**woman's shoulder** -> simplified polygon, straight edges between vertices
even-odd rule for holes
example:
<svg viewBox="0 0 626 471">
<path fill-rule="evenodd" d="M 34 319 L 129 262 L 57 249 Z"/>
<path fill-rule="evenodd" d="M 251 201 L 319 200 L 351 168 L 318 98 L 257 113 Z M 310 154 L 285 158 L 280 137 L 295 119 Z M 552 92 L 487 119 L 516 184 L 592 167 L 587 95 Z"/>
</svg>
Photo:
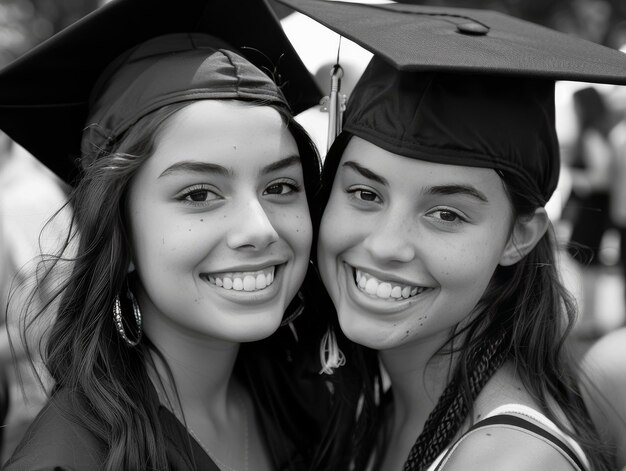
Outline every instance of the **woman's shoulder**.
<svg viewBox="0 0 626 471">
<path fill-rule="evenodd" d="M 533 471 L 539 469 L 549 469 L 553 471 L 572 471 L 576 469 L 560 450 L 556 449 L 554 443 L 539 436 L 527 430 L 502 424 L 476 429 L 462 437 L 444 458 L 436 469 L 440 471 L 454 471 L 458 470 L 469 471 L 491 469 L 497 469 L 503 471 Z"/>
<path fill-rule="evenodd" d="M 540 469 L 549 469 L 553 471 L 571 471 L 577 469 L 585 469 L 588 462 L 581 448 L 553 422 L 540 412 L 540 407 L 526 390 L 512 364 L 505 364 L 486 386 L 477 399 L 474 410 L 474 425 L 450 449 L 436 470 L 460 470 L 497 469 L 507 471 L 520 471 Z M 567 423 L 557 407 L 555 413 Z"/>
<path fill-rule="evenodd" d="M 570 445 L 564 441 L 564 437 L 557 433 L 541 421 L 524 417 L 516 411 L 509 413 L 498 413 L 480 421 L 457 441 L 443 458 L 436 470 L 440 471 L 496 469 L 506 471 L 527 471 L 539 469 L 549 469 L 553 471 L 568 471 L 586 469 L 586 460 L 573 451 Z M 525 416 L 527 408 L 520 406 Z"/>
<path fill-rule="evenodd" d="M 96 470 L 100 467 L 105 455 L 105 446 L 95 435 L 71 416 L 70 411 L 76 416 L 80 415 L 85 406 L 79 395 L 68 391 L 61 390 L 52 397 L 33 421 L 25 433 L 11 457 L 3 467 L 3 471 L 31 470 Z"/>
</svg>

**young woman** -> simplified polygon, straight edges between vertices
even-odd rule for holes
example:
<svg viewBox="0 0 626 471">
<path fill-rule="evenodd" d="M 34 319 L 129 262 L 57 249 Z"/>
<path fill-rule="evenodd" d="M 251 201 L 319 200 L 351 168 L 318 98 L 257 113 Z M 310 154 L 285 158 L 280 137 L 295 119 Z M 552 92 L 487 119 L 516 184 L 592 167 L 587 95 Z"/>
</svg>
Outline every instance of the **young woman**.
<svg viewBox="0 0 626 471">
<path fill-rule="evenodd" d="M 598 325 L 597 314 L 597 303 L 598 281 L 603 269 L 603 264 L 600 258 L 600 247 L 604 234 L 612 227 L 610 193 L 616 167 L 615 151 L 610 140 L 611 131 L 618 121 L 616 116 L 609 107 L 604 96 L 595 87 L 585 87 L 573 93 L 572 100 L 574 115 L 578 125 L 576 139 L 572 148 L 570 157 L 566 161 L 572 185 L 572 190 L 564 209 L 564 219 L 570 220 L 572 229 L 567 249 L 581 272 L 582 299 L 581 316 L 576 327 L 578 335 L 590 338 L 599 337 L 602 333 L 602 328 Z"/>
<path fill-rule="evenodd" d="M 609 461 L 582 400 L 575 373 L 564 344 L 575 317 L 573 302 L 561 283 L 557 269 L 554 235 L 544 207 L 557 185 L 560 162 L 554 119 L 554 81 L 549 74 L 503 71 L 509 63 L 504 59 L 500 75 L 480 66 L 480 54 L 471 74 L 451 69 L 455 59 L 482 46 L 505 49 L 517 32 L 515 23 L 496 22 L 490 31 L 490 17 L 464 10 L 433 8 L 420 17 L 421 6 L 363 6 L 339 5 L 327 15 L 311 1 L 287 1 L 341 32 L 342 13 L 357 25 L 359 15 L 366 17 L 368 26 L 384 32 L 385 14 L 411 38 L 424 37 L 416 51 L 409 44 L 404 56 L 438 57 L 446 65 L 435 71 L 420 63 L 417 71 L 400 71 L 388 62 L 405 60 L 392 50 L 372 60 L 349 98 L 342 131 L 326 156 L 320 193 L 321 219 L 317 256 L 321 276 L 336 308 L 340 328 L 349 339 L 364 347 L 362 355 L 369 361 L 359 427 L 366 426 L 355 445 L 355 469 L 406 470 L 609 470 Z M 376 352 L 391 387 L 381 400 L 385 380 L 378 367 Z M 370 40 L 380 45 L 390 38 L 382 34 Z M 368 422 L 381 426 L 374 440 Z M 534 57 L 516 61 L 535 65 L 542 60 Z M 369 40 L 354 28 L 347 36 Z M 507 31 L 505 45 L 499 44 L 501 29 Z M 467 30 L 467 47 L 458 37 Z M 436 42 L 440 57 L 428 48 Z M 443 43 L 431 41 L 434 30 Z M 473 58 L 468 55 L 463 60 L 464 68 Z M 529 42 L 527 30 L 519 40 Z"/>
<path fill-rule="evenodd" d="M 354 470 L 408 470 L 609 470 L 610 462 L 582 399 L 575 372 L 564 345 L 575 316 L 573 303 L 558 277 L 553 231 L 544 207 L 556 188 L 561 163 L 555 125 L 554 83 L 559 79 L 625 84 L 626 57 L 621 53 L 491 11 L 404 4 L 365 5 L 311 0 L 280 0 L 368 49 L 375 55 L 349 97 L 341 131 L 325 158 L 319 207 L 323 210 L 317 246 L 318 268 L 334 305 L 342 332 L 360 346 L 370 368 L 362 373 L 364 388 L 354 444 Z"/>
<path fill-rule="evenodd" d="M 4 469 L 217 470 L 336 469 L 326 450 L 315 456 L 329 409 L 328 390 L 319 369 L 314 326 L 303 332 L 291 322 L 303 309 L 303 300 L 312 300 L 306 278 L 313 232 L 307 199 L 319 182 L 320 161 L 308 137 L 292 118 L 282 91 L 270 78 L 220 40 L 206 34 L 182 32 L 153 37 L 123 53 L 108 66 L 92 89 L 88 118 L 82 136 L 82 173 L 69 200 L 75 214 L 64 253 L 44 261 L 40 282 L 69 267 L 48 307 L 57 306 L 55 321 L 43 342 L 42 356 L 55 385 L 48 404 L 33 423 Z M 27 327 L 50 314 L 42 309 Z"/>
<path fill-rule="evenodd" d="M 354 91 L 346 112 L 344 129 L 324 161 L 325 209 L 320 228 L 318 258 L 320 272 L 337 311 L 340 327 L 349 339 L 377 352 L 391 383 L 391 404 L 381 403 L 385 427 L 375 459 L 378 469 L 512 469 L 608 469 L 603 455 L 597 451 L 594 430 L 576 386 L 575 377 L 562 346 L 574 318 L 573 305 L 556 272 L 554 239 L 544 205 L 554 190 L 558 173 L 558 152 L 553 122 L 553 82 L 543 80 L 434 73 L 402 73 L 375 57 Z"/>
</svg>

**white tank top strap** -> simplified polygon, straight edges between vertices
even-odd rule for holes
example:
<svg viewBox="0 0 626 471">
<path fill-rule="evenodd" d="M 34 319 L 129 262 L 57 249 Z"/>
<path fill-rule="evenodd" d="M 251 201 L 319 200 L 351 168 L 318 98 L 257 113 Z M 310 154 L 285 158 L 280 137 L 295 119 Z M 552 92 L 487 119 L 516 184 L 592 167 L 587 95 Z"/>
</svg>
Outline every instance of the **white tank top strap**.
<svg viewBox="0 0 626 471">
<path fill-rule="evenodd" d="M 486 418 L 504 414 L 516 414 L 523 418 L 528 417 L 542 425 L 562 441 L 566 443 L 577 456 L 584 465 L 586 469 L 590 469 L 590 464 L 586 455 L 581 447 L 572 437 L 565 433 L 553 422 L 542 413 L 528 406 L 521 404 L 511 403 L 497 407 L 487 414 Z"/>
<path fill-rule="evenodd" d="M 479 421 L 454 443 L 442 452 L 429 467 L 427 471 L 435 471 L 440 470 L 454 450 L 464 439 L 475 430 L 487 426 L 507 425 L 520 428 L 534 432 L 538 439 L 548 443 L 560 452 L 572 465 L 576 470 L 585 471 L 590 469 L 590 464 L 584 452 L 578 443 L 560 429 L 542 413 L 530 407 L 520 404 L 505 404 L 490 411 L 483 419 Z"/>
</svg>

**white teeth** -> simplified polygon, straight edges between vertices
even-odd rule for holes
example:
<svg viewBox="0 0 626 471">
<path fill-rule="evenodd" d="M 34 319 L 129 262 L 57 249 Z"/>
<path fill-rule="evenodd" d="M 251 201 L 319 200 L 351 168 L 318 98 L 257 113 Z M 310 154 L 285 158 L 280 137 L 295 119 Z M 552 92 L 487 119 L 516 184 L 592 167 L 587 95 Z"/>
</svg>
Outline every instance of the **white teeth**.
<svg viewBox="0 0 626 471">
<path fill-rule="evenodd" d="M 375 295 L 377 291 L 378 285 L 379 284 L 377 280 L 373 278 L 370 278 L 367 282 L 365 288 L 365 290 L 368 294 Z"/>
<path fill-rule="evenodd" d="M 257 289 L 262 289 L 266 287 L 267 285 L 267 279 L 265 275 L 263 274 L 258 274 L 255 280 L 255 285 Z"/>
<path fill-rule="evenodd" d="M 357 269 L 355 275 L 355 281 L 358 288 L 371 296 L 383 299 L 393 299 L 397 300 L 409 298 L 421 293 L 428 288 L 423 287 L 407 286 L 398 285 L 391 282 L 385 282 L 381 281 L 369 274 L 363 272 Z"/>
<path fill-rule="evenodd" d="M 366 285 L 367 279 L 363 276 L 362 275 L 358 281 L 358 284 L 359 288 L 364 289 Z"/>
<path fill-rule="evenodd" d="M 210 283 L 227 290 L 244 291 L 249 292 L 261 290 L 271 285 L 274 280 L 274 276 L 275 266 L 254 272 L 245 272 L 223 273 L 218 276 L 211 275 L 206 278 Z"/>
<path fill-rule="evenodd" d="M 377 289 L 376 292 L 376 296 L 382 298 L 389 298 L 392 290 L 391 284 L 389 283 L 384 282 L 380 284 L 379 284 Z"/>
<path fill-rule="evenodd" d="M 252 291 L 256 289 L 256 277 L 248 275 L 246 275 L 243 280 L 243 289 L 246 291 Z"/>
</svg>

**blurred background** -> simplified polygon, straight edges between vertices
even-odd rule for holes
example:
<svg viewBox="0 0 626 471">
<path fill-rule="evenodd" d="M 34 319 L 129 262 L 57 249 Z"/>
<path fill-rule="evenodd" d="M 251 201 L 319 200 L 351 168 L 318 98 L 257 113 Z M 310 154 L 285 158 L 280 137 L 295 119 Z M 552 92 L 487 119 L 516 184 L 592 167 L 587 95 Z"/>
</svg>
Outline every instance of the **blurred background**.
<svg viewBox="0 0 626 471">
<path fill-rule="evenodd" d="M 624 259 L 626 250 L 626 92 L 620 87 L 561 82 L 557 84 L 557 122 L 562 152 L 563 170 L 559 187 L 548 208 L 561 246 L 560 261 L 564 280 L 577 299 L 581 313 L 573 338 L 575 347 L 581 355 L 594 340 L 625 325 Z M 64 202 L 67 188 L 34 159 L 0 132 L 0 299 L 3 315 L 10 286 L 29 274 L 25 268 L 38 252 L 38 236 L 45 222 Z M 619 0 L 426 0 L 399 2 L 431 5 L 485 8 L 499 11 L 613 48 L 626 51 L 626 2 Z M 101 5 L 101 0 L 0 0 L 0 69 L 30 49 Z M 0 432 L 3 436 L 0 459 L 4 462 L 45 399 L 22 353 L 17 348 L 18 368 L 22 373 L 24 396 L 15 375 L 6 330 L 2 329 L 0 336 L 0 410 L 6 404 Z M 330 68 L 337 55 L 338 37 L 314 22 L 270 0 L 295 47 L 326 94 L 330 83 Z M 370 57 L 369 53 L 344 40 L 341 45 L 341 62 L 345 72 L 342 92 L 348 94 Z M 326 113 L 323 105 L 304 112 L 298 118 L 316 141 L 323 156 L 326 146 Z M 60 234 L 64 227 L 51 227 Z M 46 123 L 32 123 L 37 127 Z"/>
</svg>

